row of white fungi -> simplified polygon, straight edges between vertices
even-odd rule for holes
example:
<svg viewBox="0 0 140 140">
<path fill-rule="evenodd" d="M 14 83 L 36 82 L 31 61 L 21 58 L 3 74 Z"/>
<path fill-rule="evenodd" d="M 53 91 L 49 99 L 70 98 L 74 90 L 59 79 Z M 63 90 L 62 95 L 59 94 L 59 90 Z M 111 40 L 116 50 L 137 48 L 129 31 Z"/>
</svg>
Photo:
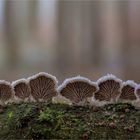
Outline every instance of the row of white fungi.
<svg viewBox="0 0 140 140">
<path fill-rule="evenodd" d="M 109 74 L 100 78 L 96 83 L 92 81 L 87 78 L 79 76 L 67 79 L 59 86 L 56 77 L 53 76 L 49 74 L 43 72 L 35 75 L 26 79 L 21 79 L 10 83 L 6 81 L 0 81 L 0 105 L 5 105 L 9 103 L 33 102 L 46 102 L 51 103 L 49 102 L 58 103 L 67 103 L 73 105 L 89 105 L 102 106 L 106 104 L 112 103 L 123 102 L 129 102 L 137 106 L 140 104 L 140 85 L 137 84 L 133 81 L 127 81 L 123 82 L 122 80 L 111 74 Z"/>
</svg>

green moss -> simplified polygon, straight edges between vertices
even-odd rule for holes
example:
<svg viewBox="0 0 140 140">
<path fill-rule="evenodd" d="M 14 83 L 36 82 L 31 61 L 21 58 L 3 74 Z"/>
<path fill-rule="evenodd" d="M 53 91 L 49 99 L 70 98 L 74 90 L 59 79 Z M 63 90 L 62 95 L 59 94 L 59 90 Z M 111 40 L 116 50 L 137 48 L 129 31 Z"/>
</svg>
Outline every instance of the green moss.
<svg viewBox="0 0 140 140">
<path fill-rule="evenodd" d="M 128 139 L 140 139 L 140 109 L 137 109 L 130 104 L 111 104 L 106 106 L 102 108 L 97 108 L 79 107 L 71 106 L 60 104 L 50 104 L 48 105 L 44 103 L 31 103 L 29 104 L 25 103 L 21 104 L 10 105 L 4 108 L 3 109 L 0 114 L 0 139 L 99 139 L 123 139 L 121 140 Z"/>
</svg>

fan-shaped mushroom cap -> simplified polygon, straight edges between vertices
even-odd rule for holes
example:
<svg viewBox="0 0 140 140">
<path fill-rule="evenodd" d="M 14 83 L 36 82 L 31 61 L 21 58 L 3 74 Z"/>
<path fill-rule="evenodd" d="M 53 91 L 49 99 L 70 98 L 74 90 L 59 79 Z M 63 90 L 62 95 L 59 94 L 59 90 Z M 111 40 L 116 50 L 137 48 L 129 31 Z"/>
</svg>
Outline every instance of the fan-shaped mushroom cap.
<svg viewBox="0 0 140 140">
<path fill-rule="evenodd" d="M 6 81 L 2 80 L 0 80 L 0 104 L 3 105 L 13 101 L 14 90 L 13 89 L 10 83 Z"/>
<path fill-rule="evenodd" d="M 135 92 L 135 89 L 137 85 L 134 81 L 130 80 L 129 80 L 125 82 L 123 82 L 123 86 L 121 92 L 121 94 L 119 98 L 121 101 L 128 102 L 129 101 L 130 102 L 131 101 L 132 102 L 137 100 L 137 96 Z"/>
<path fill-rule="evenodd" d="M 15 92 L 14 98 L 15 100 L 15 102 L 25 101 L 26 102 L 30 100 L 31 91 L 28 81 L 25 79 L 20 79 L 18 80 L 17 80 L 13 82 L 12 81 L 12 86 Z"/>
<path fill-rule="evenodd" d="M 140 101 L 140 84 L 138 84 L 135 88 L 135 93 L 139 101 Z"/>
<path fill-rule="evenodd" d="M 76 77 L 70 78 L 65 80 L 61 86 L 59 86 L 58 90 L 61 95 L 68 99 L 73 103 L 76 105 L 81 105 L 85 104 L 86 99 L 93 96 L 94 92 L 98 90 L 98 88 L 96 84 L 97 83 L 92 82 L 88 79 L 84 77 L 78 76 Z"/>
<path fill-rule="evenodd" d="M 39 73 L 33 76 L 28 78 L 30 87 L 31 89 L 31 94 L 34 100 L 37 101 L 50 101 L 52 98 L 53 97 L 57 95 L 57 83 L 58 83 L 56 78 L 53 76 L 47 73 L 42 72 L 40 73 Z"/>
<path fill-rule="evenodd" d="M 107 75 L 100 78 L 97 82 L 99 88 L 99 92 L 98 90 L 94 95 L 94 98 L 93 99 L 95 103 L 97 106 L 101 106 L 106 104 L 108 103 L 112 103 L 117 101 L 121 91 L 122 85 L 122 80 L 119 79 L 115 76 L 111 74 L 107 74 Z"/>
</svg>

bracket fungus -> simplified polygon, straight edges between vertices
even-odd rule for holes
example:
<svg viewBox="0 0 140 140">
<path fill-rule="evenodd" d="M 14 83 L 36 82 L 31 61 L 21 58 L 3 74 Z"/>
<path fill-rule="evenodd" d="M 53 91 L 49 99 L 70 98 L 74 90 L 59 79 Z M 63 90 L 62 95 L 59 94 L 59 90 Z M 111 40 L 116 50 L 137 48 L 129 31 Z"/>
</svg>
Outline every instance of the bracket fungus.
<svg viewBox="0 0 140 140">
<path fill-rule="evenodd" d="M 27 80 L 25 79 L 19 79 L 19 80 L 12 82 L 12 86 L 14 90 L 15 94 L 14 95 L 15 102 L 25 101 L 25 102 L 30 100 L 30 98 L 31 92 L 30 87 Z"/>
<path fill-rule="evenodd" d="M 14 93 L 14 91 L 10 83 L 6 81 L 1 80 L 0 83 L 0 104 L 3 105 L 8 104 L 6 103 L 12 102 Z"/>
<path fill-rule="evenodd" d="M 125 82 L 122 82 L 122 80 L 111 74 L 107 74 L 107 75 L 102 77 L 96 82 L 94 82 L 84 77 L 78 76 L 66 79 L 58 88 L 58 83 L 57 78 L 45 72 L 41 72 L 37 74 L 26 79 L 21 79 L 14 81 L 11 85 L 8 81 L 0 80 L 0 105 L 4 105 L 8 103 L 31 102 L 45 102 L 49 103 L 50 101 L 53 103 L 63 103 L 65 104 L 81 106 L 81 105 L 102 106 L 106 104 L 120 102 L 129 102 L 133 104 L 135 106 L 140 107 L 140 83 L 139 85 L 137 84 L 133 81 L 129 80 Z"/>
<path fill-rule="evenodd" d="M 38 101 L 44 101 L 42 102 L 46 101 L 44 102 L 48 101 L 47 102 L 52 100 L 53 97 L 57 95 L 57 82 L 58 84 L 56 77 L 53 76 L 49 74 L 42 72 L 40 73 L 39 73 L 29 78 L 28 77 L 30 87 L 31 89 L 31 94 L 33 98 L 33 100 Z"/>
<path fill-rule="evenodd" d="M 137 85 L 134 81 L 130 80 L 129 80 L 125 82 L 123 82 L 123 86 L 121 91 L 121 95 L 120 95 L 119 99 L 124 102 L 135 102 L 137 100 L 137 96 L 135 92 L 135 89 Z"/>
<path fill-rule="evenodd" d="M 94 92 L 96 92 L 98 88 L 96 84 L 96 83 L 91 82 L 89 79 L 79 76 L 71 78 L 65 80 L 61 86 L 60 86 L 58 90 L 61 95 L 70 100 L 73 104 L 78 105 L 85 105 L 86 99 L 91 98 L 93 96 Z"/>
<path fill-rule="evenodd" d="M 98 87 L 99 87 L 99 91 L 96 92 L 94 96 L 94 100 L 97 104 L 98 101 L 101 106 L 108 103 L 112 103 L 117 101 L 119 96 L 121 92 L 122 82 L 123 81 L 119 79 L 115 76 L 111 74 L 107 74 L 109 75 L 104 76 L 97 81 Z"/>
<path fill-rule="evenodd" d="M 140 101 L 140 84 L 138 85 L 137 85 L 135 89 L 135 93 L 139 101 Z"/>
</svg>

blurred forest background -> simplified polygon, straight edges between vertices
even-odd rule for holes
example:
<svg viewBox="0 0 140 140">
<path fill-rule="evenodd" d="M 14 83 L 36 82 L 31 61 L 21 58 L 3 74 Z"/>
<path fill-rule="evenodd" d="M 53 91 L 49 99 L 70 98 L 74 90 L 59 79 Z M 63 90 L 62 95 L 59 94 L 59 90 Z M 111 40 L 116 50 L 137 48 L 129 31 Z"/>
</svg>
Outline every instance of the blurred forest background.
<svg viewBox="0 0 140 140">
<path fill-rule="evenodd" d="M 10 81 L 18 79 L 18 78 L 27 77 L 40 71 L 44 71 L 54 75 L 61 81 L 68 77 L 79 75 L 87 77 L 94 80 L 107 73 L 112 73 L 125 80 L 130 79 L 140 82 L 140 0 L 71 0 L 0 0 L 0 79 L 5 79 Z"/>
</svg>

